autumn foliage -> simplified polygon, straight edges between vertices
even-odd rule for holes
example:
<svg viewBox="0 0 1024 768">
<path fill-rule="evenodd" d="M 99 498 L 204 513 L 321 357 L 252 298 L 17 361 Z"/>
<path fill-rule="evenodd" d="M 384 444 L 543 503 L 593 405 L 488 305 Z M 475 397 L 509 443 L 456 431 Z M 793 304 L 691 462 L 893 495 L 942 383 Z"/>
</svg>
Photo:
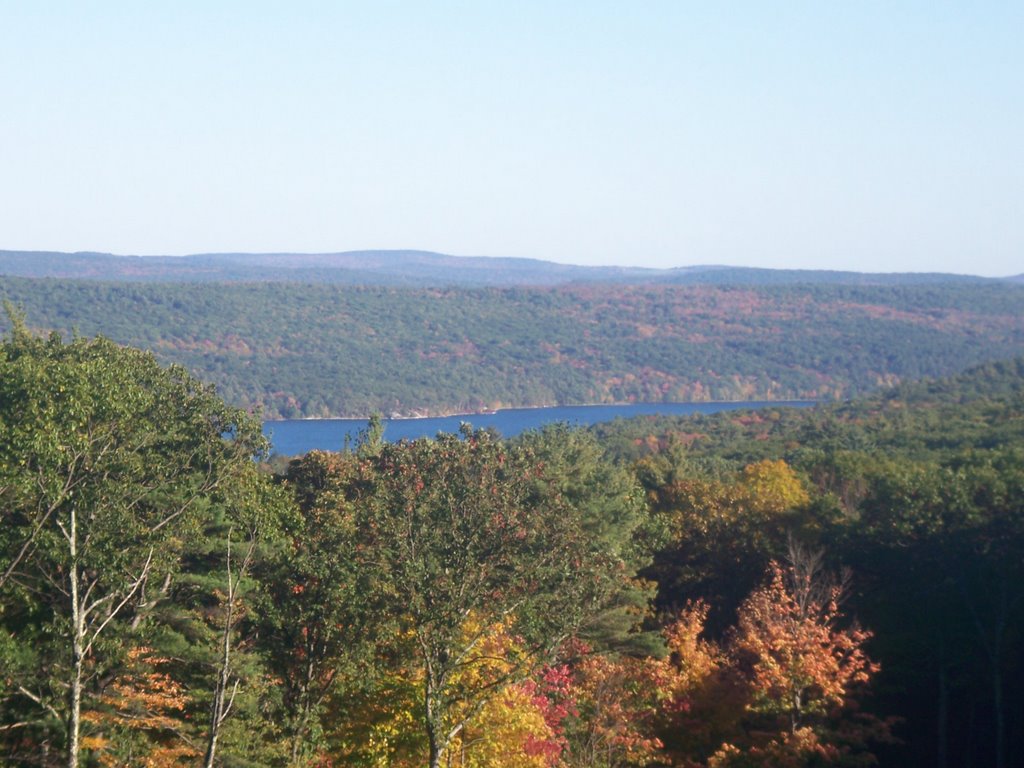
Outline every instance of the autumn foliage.
<svg viewBox="0 0 1024 768">
<path fill-rule="evenodd" d="M 99 699 L 97 708 L 87 713 L 84 720 L 105 736 L 96 735 L 86 738 L 83 747 L 93 751 L 100 765 L 112 768 L 143 766 L 147 768 L 174 768 L 194 764 L 201 752 L 182 736 L 182 718 L 189 702 L 186 690 L 165 671 L 171 660 L 155 655 L 152 648 L 137 647 L 128 652 L 126 670 Z"/>
<path fill-rule="evenodd" d="M 256 421 L 228 408 L 180 370 L 168 376 L 151 360 L 104 343 L 41 341 L 20 327 L 16 343 L 0 346 L 0 706 L 0 759 L 8 766 L 131 768 L 266 766 L 270 768 L 628 768 L 769 765 L 839 762 L 868 753 L 852 743 L 850 707 L 877 667 L 862 650 L 869 633 L 847 623 L 841 612 L 843 582 L 829 579 L 818 558 L 793 545 L 788 563 L 773 560 L 763 578 L 731 605 L 712 590 L 658 614 L 650 607 L 656 581 L 675 577 L 698 590 L 741 567 L 758 571 L 761 555 L 811 501 L 800 475 L 781 459 L 703 474 L 669 466 L 648 497 L 630 469 L 608 462 L 594 436 L 557 427 L 510 441 L 469 428 L 431 440 L 386 444 L 373 424 L 354 450 L 310 453 L 273 477 L 252 460 L 263 444 Z M 656 549 L 674 570 L 644 572 Z"/>
<path fill-rule="evenodd" d="M 838 629 L 840 586 L 824 589 L 821 598 L 811 594 L 813 587 L 801 574 L 786 571 L 778 562 L 772 562 L 769 568 L 769 582 L 750 596 L 741 608 L 733 652 L 739 663 L 747 666 L 755 694 L 751 710 L 783 715 L 794 734 L 810 716 L 820 716 L 841 705 L 856 685 L 866 683 L 878 667 L 867 659 L 861 647 L 871 634 L 858 628 Z"/>
</svg>

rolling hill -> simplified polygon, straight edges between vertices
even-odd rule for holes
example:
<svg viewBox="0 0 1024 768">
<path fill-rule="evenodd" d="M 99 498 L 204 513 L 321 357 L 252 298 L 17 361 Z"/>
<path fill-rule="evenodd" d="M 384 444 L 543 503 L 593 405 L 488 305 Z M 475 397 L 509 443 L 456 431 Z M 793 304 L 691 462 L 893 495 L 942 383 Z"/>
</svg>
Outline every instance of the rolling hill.
<svg viewBox="0 0 1024 768">
<path fill-rule="evenodd" d="M 443 414 L 502 407 L 607 402 L 768 399 L 840 399 L 910 379 L 955 374 L 974 364 L 1024 355 L 1024 285 L 991 281 L 945 281 L 883 286 L 818 283 L 763 285 L 581 284 L 541 287 L 418 288 L 279 282 L 118 282 L 0 277 L 0 296 L 23 308 L 31 328 L 105 335 L 119 342 L 151 349 L 165 362 L 183 364 L 236 404 L 262 407 L 268 417 L 363 416 L 376 409 L 387 414 Z"/>
</svg>

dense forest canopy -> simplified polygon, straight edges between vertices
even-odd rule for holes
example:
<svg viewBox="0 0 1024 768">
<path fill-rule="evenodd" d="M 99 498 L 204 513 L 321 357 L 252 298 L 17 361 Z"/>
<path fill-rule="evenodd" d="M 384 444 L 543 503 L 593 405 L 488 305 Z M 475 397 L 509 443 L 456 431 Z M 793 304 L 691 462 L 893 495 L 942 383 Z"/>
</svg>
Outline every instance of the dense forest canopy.
<svg viewBox="0 0 1024 768">
<path fill-rule="evenodd" d="M 646 574 L 659 584 L 658 602 L 664 611 L 697 598 L 711 602 L 710 626 L 728 627 L 745 593 L 760 581 L 760 564 L 786 551 L 793 539 L 823 547 L 831 564 L 852 568 L 853 582 L 843 606 L 875 633 L 865 647 L 880 664 L 870 710 L 903 718 L 894 731 L 900 742 L 878 749 L 883 765 L 1010 765 L 1024 738 L 1021 704 L 1015 691 L 1022 691 L 1021 643 L 1024 638 L 1024 366 L 1024 358 L 980 366 L 954 378 L 910 382 L 858 401 L 808 411 L 784 409 L 680 418 L 644 417 L 597 426 L 592 432 L 609 454 L 636 467 L 654 510 L 662 509 L 672 520 L 677 542 L 661 549 Z M 766 511 L 766 500 L 794 492 L 793 479 L 810 494 L 802 504 L 775 504 L 775 512 Z"/>
<path fill-rule="evenodd" d="M 264 449 L 258 424 L 179 368 L 161 368 L 152 354 L 89 337 L 35 337 L 16 314 L 0 360 L 0 756 L 14 766 L 476 766 L 480 768 L 740 768 L 745 766 L 970 765 L 1007 768 L 1024 746 L 1022 643 L 1024 637 L 1024 358 L 985 365 L 952 378 L 915 381 L 845 404 L 682 418 L 620 421 L 585 431 L 557 427 L 507 440 L 481 431 L 388 445 L 373 418 L 359 443 L 339 453 L 312 452 L 275 471 L 252 460 Z"/>
<path fill-rule="evenodd" d="M 372 412 L 431 415 L 507 407 L 609 402 L 774 399 L 835 399 L 853 397 L 899 381 L 955 374 L 976 363 L 1024 354 L 1024 286 L 992 282 L 947 282 L 885 286 L 819 284 L 726 286 L 610 285 L 592 284 L 548 288 L 410 289 L 294 284 L 137 284 L 0 277 L 0 293 L 24 309 L 31 328 L 106 337 L 152 351 L 165 363 L 178 363 L 213 385 L 230 403 L 243 407 L 261 406 L 266 417 L 365 416 Z"/>
</svg>

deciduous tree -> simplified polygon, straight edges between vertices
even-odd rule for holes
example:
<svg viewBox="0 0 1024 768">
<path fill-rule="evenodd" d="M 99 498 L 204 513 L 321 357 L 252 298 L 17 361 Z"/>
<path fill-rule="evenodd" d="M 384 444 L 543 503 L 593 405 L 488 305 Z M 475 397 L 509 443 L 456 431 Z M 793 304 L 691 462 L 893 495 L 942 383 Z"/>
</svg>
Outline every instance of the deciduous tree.
<svg viewBox="0 0 1024 768">
<path fill-rule="evenodd" d="M 550 652 L 622 589 L 629 572 L 623 557 L 587 524 L 584 513 L 558 486 L 560 468 L 540 460 L 530 446 L 509 447 L 486 433 L 465 430 L 463 434 L 384 446 L 374 455 L 360 458 L 359 471 L 348 484 L 346 502 L 353 509 L 357 566 L 375 585 L 373 611 L 397 619 L 399 636 L 411 635 L 422 686 L 422 714 L 430 767 L 437 768 L 446 750 L 474 717 L 509 685 L 525 678 Z M 479 652 L 493 643 L 497 631 L 509 633 L 517 641 L 500 659 Z"/>
<path fill-rule="evenodd" d="M 867 682 L 879 666 L 868 659 L 862 647 L 871 634 L 857 627 L 843 628 L 839 626 L 842 585 L 826 582 L 820 567 L 820 554 L 803 554 L 786 568 L 774 560 L 769 566 L 767 583 L 752 594 L 741 607 L 733 650 L 743 664 L 749 663 L 755 698 L 752 709 L 785 716 L 792 733 L 802 726 L 808 716 L 823 715 L 831 707 L 841 706 L 852 693 L 854 686 Z"/>
<path fill-rule="evenodd" d="M 119 347 L 106 339 L 36 339 L 15 316 L 14 329 L 0 351 L 0 512 L 3 516 L 3 549 L 0 553 L 0 593 L 6 626 L 20 623 L 58 641 L 38 651 L 53 654 L 35 668 L 47 670 L 51 680 L 16 680 L 10 686 L 47 716 L 59 715 L 66 725 L 66 765 L 76 768 L 81 751 L 83 696 L 103 641 L 132 610 L 146 605 L 147 597 L 175 569 L 184 541 L 196 531 L 203 509 L 216 490 L 234 481 L 263 445 L 259 422 L 228 406 L 180 368 L 163 369 L 149 353 Z M 31 596 L 31 604 L 11 600 L 14 591 Z"/>
</svg>

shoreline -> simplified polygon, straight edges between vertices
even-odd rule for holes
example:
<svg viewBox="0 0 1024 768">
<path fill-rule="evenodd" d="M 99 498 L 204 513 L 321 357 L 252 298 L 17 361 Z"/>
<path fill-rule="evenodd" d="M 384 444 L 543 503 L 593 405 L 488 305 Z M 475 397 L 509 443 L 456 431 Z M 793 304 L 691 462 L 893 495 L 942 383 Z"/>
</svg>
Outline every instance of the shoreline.
<svg viewBox="0 0 1024 768">
<path fill-rule="evenodd" d="M 383 421 L 410 421 L 462 417 L 491 416 L 511 411 L 539 410 L 559 408 L 573 408 L 674 405 L 696 406 L 704 405 L 743 404 L 761 407 L 769 407 L 773 404 L 783 407 L 792 404 L 810 405 L 829 401 L 797 398 L 780 400 L 720 400 L 641 402 L 608 402 L 510 407 L 489 411 L 457 412 L 420 416 L 416 415 L 382 416 Z M 264 424 L 294 421 L 352 421 L 369 422 L 370 416 L 344 416 L 261 419 Z"/>
</svg>

